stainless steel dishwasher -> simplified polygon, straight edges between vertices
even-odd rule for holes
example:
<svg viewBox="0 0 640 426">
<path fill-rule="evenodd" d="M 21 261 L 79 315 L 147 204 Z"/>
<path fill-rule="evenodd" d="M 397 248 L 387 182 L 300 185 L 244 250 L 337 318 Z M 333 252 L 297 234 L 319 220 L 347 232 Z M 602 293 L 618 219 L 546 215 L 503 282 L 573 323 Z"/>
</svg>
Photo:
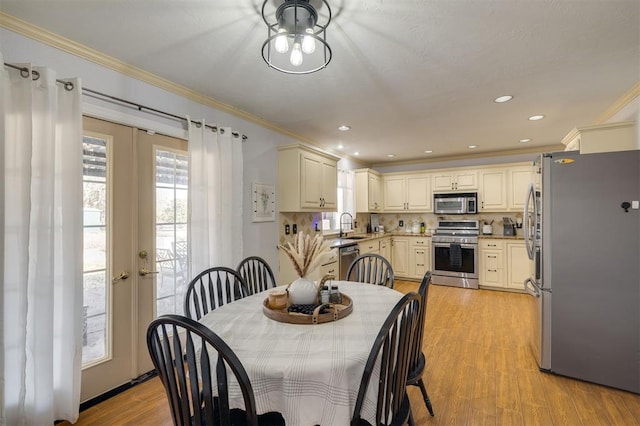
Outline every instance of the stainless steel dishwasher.
<svg viewBox="0 0 640 426">
<path fill-rule="evenodd" d="M 347 271 L 350 265 L 353 261 L 359 254 L 359 248 L 357 242 L 352 244 L 344 245 L 339 248 L 339 267 L 340 271 L 339 278 L 341 280 L 346 280 Z"/>
</svg>

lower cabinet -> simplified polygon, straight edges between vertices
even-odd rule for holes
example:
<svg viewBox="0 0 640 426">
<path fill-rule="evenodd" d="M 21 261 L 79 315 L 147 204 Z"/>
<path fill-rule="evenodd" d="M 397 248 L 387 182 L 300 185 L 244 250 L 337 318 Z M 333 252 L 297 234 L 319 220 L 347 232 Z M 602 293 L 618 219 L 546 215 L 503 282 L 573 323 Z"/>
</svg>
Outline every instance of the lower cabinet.
<svg viewBox="0 0 640 426">
<path fill-rule="evenodd" d="M 431 239 L 427 237 L 410 237 L 411 244 L 410 253 L 410 278 L 422 279 L 425 273 L 430 269 L 431 261 Z"/>
<path fill-rule="evenodd" d="M 524 242 L 498 239 L 481 239 L 480 242 L 479 266 L 480 272 L 479 282 L 480 286 L 523 291 L 524 289 L 524 280 L 529 276 L 529 261 Z"/>
<path fill-rule="evenodd" d="M 505 287 L 505 245 L 503 240 L 493 239 L 482 239 L 479 244 L 480 248 L 479 265 L 480 270 L 479 283 L 481 285 L 491 287 Z"/>
<path fill-rule="evenodd" d="M 409 277 L 410 271 L 409 264 L 409 237 L 392 237 L 391 257 L 392 265 L 395 277 Z"/>
<path fill-rule="evenodd" d="M 421 279 L 431 266 L 431 237 L 393 237 L 392 242 L 392 250 L 391 257 L 394 274 L 394 277 L 414 279 Z"/>
<path fill-rule="evenodd" d="M 360 255 L 364 254 L 369 253 L 379 254 L 379 241 L 380 240 L 376 239 L 371 241 L 362 242 L 358 244 L 359 250 Z"/>
<path fill-rule="evenodd" d="M 391 239 L 390 237 L 386 237 L 379 240 L 379 254 L 386 259 L 390 261 L 391 261 L 392 257 L 391 252 Z"/>
<path fill-rule="evenodd" d="M 530 264 L 526 248 L 524 242 L 507 242 L 506 244 L 508 268 L 508 274 L 506 284 L 507 288 L 520 290 L 524 290 L 524 281 L 530 276 Z"/>
</svg>

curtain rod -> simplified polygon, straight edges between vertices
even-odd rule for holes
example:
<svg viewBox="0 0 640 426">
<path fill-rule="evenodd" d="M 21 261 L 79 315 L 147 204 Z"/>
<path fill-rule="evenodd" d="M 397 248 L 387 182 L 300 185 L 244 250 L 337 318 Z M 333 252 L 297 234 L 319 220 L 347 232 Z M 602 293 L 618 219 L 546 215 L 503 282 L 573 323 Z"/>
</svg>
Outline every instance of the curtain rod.
<svg viewBox="0 0 640 426">
<path fill-rule="evenodd" d="M 146 106 L 120 98 L 106 94 L 90 89 L 82 87 L 82 91 L 84 95 L 112 102 L 117 102 L 132 106 L 142 112 L 153 113 L 163 115 L 170 118 L 186 122 L 187 118 Z M 23 78 L 28 78 L 30 74 L 28 67 L 21 67 L 5 62 L 4 65 L 14 69 L 19 70 Z M 73 90 L 74 84 L 70 82 L 56 79 L 57 82 L 63 84 L 66 90 Z M 33 80 L 38 80 L 40 77 L 40 73 L 35 70 L 31 70 L 31 75 Z M 218 127 L 205 124 L 205 128 L 209 128 L 214 132 L 218 131 Z M 201 122 L 193 120 L 190 121 L 199 127 L 203 125 Z M 239 132 L 232 132 L 232 135 L 236 138 L 240 137 Z M 248 139 L 246 135 L 242 134 L 242 141 L 246 141 Z M 224 129 L 220 129 L 220 133 L 224 133 Z"/>
<path fill-rule="evenodd" d="M 20 71 L 20 73 L 23 78 L 28 78 L 31 74 L 31 76 L 34 81 L 40 79 L 40 73 L 35 70 L 31 70 L 27 67 L 21 67 L 5 62 L 4 65 L 6 66 Z M 74 85 L 72 82 L 56 79 L 56 82 L 64 85 L 65 90 L 70 91 L 74 89 Z"/>
</svg>

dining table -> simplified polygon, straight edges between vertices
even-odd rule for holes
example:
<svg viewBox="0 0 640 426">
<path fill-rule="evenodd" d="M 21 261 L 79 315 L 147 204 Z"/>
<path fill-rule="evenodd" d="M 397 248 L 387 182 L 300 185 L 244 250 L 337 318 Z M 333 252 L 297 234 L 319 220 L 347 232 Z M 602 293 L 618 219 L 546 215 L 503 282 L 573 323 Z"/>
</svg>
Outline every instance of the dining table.
<svg viewBox="0 0 640 426">
<path fill-rule="evenodd" d="M 252 384 L 258 414 L 273 412 L 281 413 L 287 425 L 350 425 L 365 365 L 374 342 L 386 318 L 403 294 L 388 287 L 347 281 L 332 281 L 331 285 L 338 285 L 339 291 L 352 299 L 353 309 L 350 314 L 337 320 L 316 324 L 296 324 L 278 321 L 267 317 L 263 311 L 264 302 L 272 289 L 243 298 L 217 308 L 201 318 L 200 322 L 212 330 L 225 341 L 237 356 L 244 367 Z M 378 373 L 374 370 L 361 412 L 362 418 L 374 425 L 376 409 Z M 241 392 L 237 386 L 229 389 L 231 408 L 244 408 Z M 279 286 L 276 290 L 283 290 L 287 286 Z"/>
</svg>

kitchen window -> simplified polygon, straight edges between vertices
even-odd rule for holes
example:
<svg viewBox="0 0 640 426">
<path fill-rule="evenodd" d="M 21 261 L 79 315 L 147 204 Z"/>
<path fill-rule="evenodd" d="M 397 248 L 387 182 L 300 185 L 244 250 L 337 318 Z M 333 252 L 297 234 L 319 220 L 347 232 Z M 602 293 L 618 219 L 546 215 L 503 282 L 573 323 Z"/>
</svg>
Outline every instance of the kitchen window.
<svg viewBox="0 0 640 426">
<path fill-rule="evenodd" d="M 334 232 L 339 232 L 340 227 L 339 218 L 344 211 L 350 213 L 355 221 L 355 194 L 354 190 L 355 186 L 355 173 L 351 170 L 338 169 L 337 198 L 337 212 L 328 212 L 322 213 L 322 231 L 326 234 L 330 234 Z"/>
</svg>

